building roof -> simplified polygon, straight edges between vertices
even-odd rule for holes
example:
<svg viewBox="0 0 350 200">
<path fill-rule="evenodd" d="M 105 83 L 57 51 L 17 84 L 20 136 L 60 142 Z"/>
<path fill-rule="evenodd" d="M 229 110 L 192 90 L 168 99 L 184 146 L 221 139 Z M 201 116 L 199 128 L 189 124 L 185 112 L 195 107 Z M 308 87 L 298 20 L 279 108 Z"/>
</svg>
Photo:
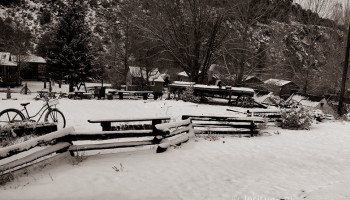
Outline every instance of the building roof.
<svg viewBox="0 0 350 200">
<path fill-rule="evenodd" d="M 21 58 L 23 62 L 32 63 L 46 64 L 47 63 L 45 59 L 39 56 L 33 55 L 26 55 Z M 11 55 L 12 61 L 17 61 L 18 56 L 16 55 Z"/>
<path fill-rule="evenodd" d="M 291 81 L 278 79 L 269 79 L 267 80 L 263 83 L 272 85 L 281 86 L 279 87 L 286 85 L 290 83 L 291 83 L 295 84 Z"/>
<path fill-rule="evenodd" d="M 144 78 L 144 80 L 147 76 L 147 72 L 146 68 L 134 66 L 129 66 L 129 71 L 132 77 L 137 78 Z M 164 82 L 163 78 L 162 78 L 160 73 L 158 69 L 159 68 L 155 68 L 150 71 L 148 71 L 148 81 L 163 82 Z"/>
<path fill-rule="evenodd" d="M 177 74 L 178 76 L 189 77 L 187 73 L 185 71 L 181 71 L 183 72 L 180 72 Z M 199 74 L 203 73 L 201 72 L 203 71 L 199 70 Z"/>
<path fill-rule="evenodd" d="M 309 107 L 316 107 L 320 104 L 323 99 L 326 101 L 325 97 L 309 95 L 308 94 L 296 93 L 292 95 L 285 101 L 295 101 L 300 103 L 301 105 Z"/>
<path fill-rule="evenodd" d="M 0 65 L 3 66 L 12 66 L 16 67 L 17 65 L 17 63 L 12 61 L 11 58 L 11 54 L 8 52 L 0 52 Z"/>
</svg>

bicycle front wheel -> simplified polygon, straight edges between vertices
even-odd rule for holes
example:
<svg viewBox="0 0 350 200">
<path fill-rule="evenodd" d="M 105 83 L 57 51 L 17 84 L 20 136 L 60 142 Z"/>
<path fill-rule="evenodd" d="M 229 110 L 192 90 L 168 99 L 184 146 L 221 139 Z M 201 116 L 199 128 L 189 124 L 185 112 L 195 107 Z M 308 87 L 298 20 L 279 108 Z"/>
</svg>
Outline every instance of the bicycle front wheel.
<svg viewBox="0 0 350 200">
<path fill-rule="evenodd" d="M 0 113 L 0 125 L 3 124 L 5 124 L 19 122 L 23 121 L 25 118 L 25 117 L 22 112 L 16 109 L 10 108 L 11 109 L 6 109 L 1 112 Z"/>
<path fill-rule="evenodd" d="M 59 110 L 55 108 L 46 113 L 45 118 L 44 117 L 45 122 L 54 123 L 57 125 L 57 129 L 65 128 L 66 124 L 66 120 L 62 112 Z"/>
</svg>

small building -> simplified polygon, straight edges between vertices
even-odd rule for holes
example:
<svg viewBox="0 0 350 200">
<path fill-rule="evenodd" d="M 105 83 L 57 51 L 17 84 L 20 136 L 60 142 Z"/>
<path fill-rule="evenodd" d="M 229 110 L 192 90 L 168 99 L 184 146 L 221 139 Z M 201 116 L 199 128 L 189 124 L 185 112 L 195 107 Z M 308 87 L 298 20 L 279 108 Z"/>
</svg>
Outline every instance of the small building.
<svg viewBox="0 0 350 200">
<path fill-rule="evenodd" d="M 299 86 L 294 83 L 294 82 L 286 80 L 276 79 L 269 79 L 265 81 L 264 84 L 268 91 L 272 92 L 276 95 L 282 97 L 280 98 L 286 99 L 292 94 L 298 91 L 299 90 Z"/>
<path fill-rule="evenodd" d="M 0 52 L 0 86 L 4 87 L 7 86 L 17 86 L 21 84 L 21 80 L 19 74 L 19 69 L 18 64 L 11 59 L 11 54 L 8 52 Z"/>
<path fill-rule="evenodd" d="M 332 107 L 328 103 L 326 98 L 322 96 L 316 96 L 307 94 L 299 93 L 294 93 L 285 101 L 288 102 L 296 102 L 308 108 L 313 110 L 318 109 L 322 110 L 325 114 L 326 113 L 330 114 L 334 112 L 333 111 Z"/>
<path fill-rule="evenodd" d="M 246 87 L 248 87 L 259 90 L 264 90 L 265 88 L 263 87 L 264 83 L 264 82 L 255 76 L 248 76 L 244 79 L 243 84 Z"/>
<path fill-rule="evenodd" d="M 164 79 L 161 76 L 161 74 L 158 69 L 159 68 L 150 69 L 152 70 L 147 70 L 146 68 L 140 67 L 130 66 L 127 75 L 127 90 L 145 90 L 145 82 L 146 80 L 148 84 L 153 92 L 160 93 L 162 92 L 163 86 Z"/>
<path fill-rule="evenodd" d="M 45 59 L 39 56 L 33 55 L 28 55 L 24 56 L 21 56 L 21 62 L 25 63 L 23 68 L 21 70 L 20 75 L 22 79 L 27 80 L 42 80 L 46 78 L 47 78 L 48 74 L 47 73 L 47 63 Z M 17 55 L 11 55 L 13 61 L 17 62 L 17 59 L 19 59 L 19 56 Z"/>
<path fill-rule="evenodd" d="M 178 78 L 177 79 L 178 81 L 189 82 L 191 81 L 188 75 L 184 70 L 183 72 L 181 72 L 177 74 Z"/>
<path fill-rule="evenodd" d="M 177 74 L 177 81 L 187 82 L 191 82 L 191 80 L 187 73 L 184 71 Z M 205 75 L 204 79 L 204 83 L 206 83 L 214 85 L 219 78 L 218 78 L 217 74 L 213 73 L 211 73 L 212 79 L 211 77 L 210 81 L 208 79 L 208 74 Z M 201 77 L 202 73 L 203 72 L 199 71 L 199 77 Z M 209 81 L 210 83 L 208 83 Z"/>
</svg>

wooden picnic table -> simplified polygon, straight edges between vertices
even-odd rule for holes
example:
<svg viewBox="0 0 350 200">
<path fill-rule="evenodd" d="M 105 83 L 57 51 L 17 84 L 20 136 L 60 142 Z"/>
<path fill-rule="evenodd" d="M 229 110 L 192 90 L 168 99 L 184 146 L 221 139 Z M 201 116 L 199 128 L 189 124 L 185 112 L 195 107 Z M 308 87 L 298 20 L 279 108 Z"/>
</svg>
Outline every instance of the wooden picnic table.
<svg viewBox="0 0 350 200">
<path fill-rule="evenodd" d="M 74 99 L 83 99 L 83 94 L 86 92 L 82 91 L 74 91 Z"/>
<path fill-rule="evenodd" d="M 37 91 L 38 95 L 39 93 L 39 98 L 50 97 L 51 98 L 55 98 L 56 96 L 56 92 L 51 92 L 44 90 L 40 90 L 42 91 Z"/>
<path fill-rule="evenodd" d="M 44 90 L 40 91 L 37 91 L 37 93 L 38 93 L 40 98 L 42 98 L 48 95 L 48 91 L 42 91 Z"/>
<path fill-rule="evenodd" d="M 181 82 L 177 81 L 169 85 L 169 88 L 170 92 L 168 98 L 170 98 L 170 93 L 174 93 L 174 94 L 178 93 L 178 95 L 188 87 L 193 87 L 194 91 L 195 94 L 201 97 L 201 101 L 203 100 L 205 96 L 210 97 L 221 98 L 228 99 L 228 103 L 232 105 L 232 97 L 235 96 L 236 98 L 236 105 L 238 106 L 242 106 L 242 107 L 249 104 L 250 105 L 254 103 L 253 98 L 254 94 L 254 90 L 251 88 L 241 87 L 221 86 L 223 87 L 212 85 L 195 84 L 191 82 Z"/>
<path fill-rule="evenodd" d="M 132 122 L 151 121 L 153 129 L 155 130 L 155 125 L 158 124 L 162 123 L 162 120 L 170 120 L 170 117 L 152 117 L 148 118 L 116 118 L 98 119 L 91 119 L 87 121 L 90 123 L 100 123 L 103 131 L 110 131 L 111 129 L 111 123 L 114 122 Z"/>
<path fill-rule="evenodd" d="M 123 98 L 124 94 L 133 94 L 134 96 L 138 95 L 143 97 L 143 100 L 147 100 L 148 99 L 148 95 L 154 92 L 152 91 L 131 91 L 117 90 L 116 93 L 118 93 L 119 97 L 120 100 L 121 98 L 121 101 L 124 97 Z"/>
</svg>

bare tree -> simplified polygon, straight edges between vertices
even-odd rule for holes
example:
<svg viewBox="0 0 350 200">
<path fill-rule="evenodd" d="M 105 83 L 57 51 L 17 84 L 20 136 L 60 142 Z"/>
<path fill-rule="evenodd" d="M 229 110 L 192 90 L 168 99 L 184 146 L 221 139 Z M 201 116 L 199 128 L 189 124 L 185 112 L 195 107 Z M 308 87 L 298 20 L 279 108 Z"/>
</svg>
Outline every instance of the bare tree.
<svg viewBox="0 0 350 200">
<path fill-rule="evenodd" d="M 259 1 L 251 0 L 232 0 L 229 5 L 229 23 L 232 28 L 227 40 L 222 49 L 224 63 L 231 72 L 235 77 L 233 77 L 236 85 L 242 85 L 243 81 L 247 75 L 250 75 L 254 72 L 258 73 L 260 67 L 260 74 L 262 68 L 264 68 L 263 64 L 266 57 L 266 53 L 268 50 L 268 40 L 259 38 L 257 37 L 264 36 L 264 33 L 259 31 L 260 28 L 258 24 L 261 22 L 266 23 L 268 22 L 269 14 L 275 5 L 274 3 L 269 4 L 268 2 L 263 0 Z M 258 43 L 257 40 L 261 40 Z"/>
<path fill-rule="evenodd" d="M 290 65 L 293 69 L 295 81 L 301 85 L 302 92 L 306 93 L 310 92 L 314 92 L 320 86 L 319 82 L 321 81 L 320 76 L 321 71 L 326 65 L 326 59 L 319 55 L 319 42 L 318 40 L 322 37 L 321 32 L 324 31 L 322 27 L 320 27 L 320 23 L 323 18 L 329 17 L 331 12 L 332 0 L 296 0 L 296 4 L 297 3 L 301 4 L 307 11 L 304 13 L 302 21 L 305 23 L 299 30 L 294 31 L 293 35 L 290 35 L 292 41 L 294 36 L 299 37 L 302 41 L 296 51 L 291 54 L 287 55 L 287 59 Z M 304 39 L 302 40 L 302 36 Z M 292 61 L 295 60 L 296 62 Z"/>
<path fill-rule="evenodd" d="M 228 34 L 225 28 L 226 12 L 221 6 L 212 5 L 211 2 L 198 0 L 187 0 L 183 1 L 179 0 L 173 1 L 168 0 L 166 1 L 148 1 L 144 8 L 144 15 L 140 19 L 141 23 L 138 23 L 138 27 L 141 31 L 143 37 L 156 43 L 161 46 L 162 50 L 160 55 L 163 59 L 176 64 L 183 69 L 194 82 L 203 82 L 206 74 L 210 66 L 217 58 L 220 47 Z"/>
<path fill-rule="evenodd" d="M 350 23 L 349 25 L 348 33 L 347 44 L 345 54 L 344 69 L 343 67 L 342 81 L 340 95 L 338 107 L 338 114 L 340 115 L 344 114 L 343 111 L 344 102 L 344 98 L 346 83 L 348 71 L 349 64 L 350 44 Z"/>
<path fill-rule="evenodd" d="M 132 35 L 134 31 L 134 26 L 133 26 L 137 13 L 137 6 L 135 5 L 133 0 L 129 1 L 119 1 L 106 11 L 106 19 L 108 26 L 106 27 L 107 31 L 110 41 L 108 59 L 110 62 L 110 66 L 123 75 L 124 80 L 120 82 L 126 82 L 126 76 L 128 72 L 129 67 L 129 63 L 132 56 L 131 50 L 132 42 Z"/>
</svg>

